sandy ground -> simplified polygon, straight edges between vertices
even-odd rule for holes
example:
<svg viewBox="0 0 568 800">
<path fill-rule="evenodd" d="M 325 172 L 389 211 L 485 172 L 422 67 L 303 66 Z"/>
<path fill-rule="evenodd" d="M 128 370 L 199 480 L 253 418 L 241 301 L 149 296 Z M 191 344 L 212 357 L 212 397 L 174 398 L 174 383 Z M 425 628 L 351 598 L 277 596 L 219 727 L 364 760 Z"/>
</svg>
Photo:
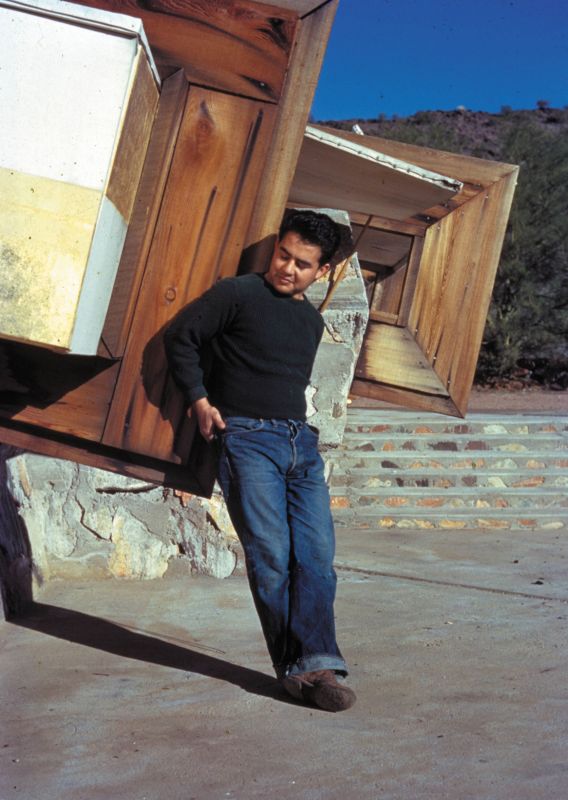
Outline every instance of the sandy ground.
<svg viewBox="0 0 568 800">
<path fill-rule="evenodd" d="M 338 598 L 336 606 L 338 639 L 351 668 L 350 683 L 359 695 L 354 708 L 336 715 L 298 704 L 286 696 L 273 678 L 245 577 L 220 580 L 188 576 L 149 581 L 52 582 L 45 587 L 30 615 L 1 625 L 0 799 L 5 800 L 458 800 L 562 800 L 568 796 L 568 647 L 567 540 L 559 531 L 485 532 L 341 532 L 338 544 Z"/>
</svg>

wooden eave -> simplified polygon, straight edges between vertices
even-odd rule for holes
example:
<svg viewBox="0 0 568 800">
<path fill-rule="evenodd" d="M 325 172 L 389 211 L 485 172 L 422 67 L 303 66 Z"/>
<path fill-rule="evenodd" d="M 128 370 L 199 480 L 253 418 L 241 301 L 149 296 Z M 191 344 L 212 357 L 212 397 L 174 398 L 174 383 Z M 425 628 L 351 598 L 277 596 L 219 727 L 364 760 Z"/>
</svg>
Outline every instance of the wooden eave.
<svg viewBox="0 0 568 800">
<path fill-rule="evenodd" d="M 161 77 L 166 78 L 182 67 L 189 83 L 275 104 L 279 102 L 284 85 L 296 31 L 300 17 L 295 9 L 279 4 L 277 11 L 273 5 L 246 0 L 233 4 L 228 2 L 210 3 L 189 2 L 177 3 L 166 0 L 152 0 L 151 4 L 143 0 L 73 0 L 83 5 L 108 11 L 126 13 L 141 19 Z"/>
<path fill-rule="evenodd" d="M 321 7 L 335 1 L 333 0 L 313 0 L 264 0 L 263 5 L 273 6 L 277 8 L 297 13 L 300 18 L 305 17 Z"/>
<path fill-rule="evenodd" d="M 516 166 L 328 128 L 313 125 L 306 134 L 289 204 L 345 208 L 355 224 L 364 225 L 372 214 L 370 228 L 415 236 L 421 247 L 404 301 L 404 311 L 393 325 L 372 318 L 367 329 L 352 388 L 353 393 L 416 409 L 430 410 L 462 417 L 466 411 L 518 171 Z M 332 154 L 312 144 L 318 132 Z M 343 144 L 356 149 L 349 159 Z M 434 196 L 446 187 L 445 196 Z"/>
<path fill-rule="evenodd" d="M 307 126 L 289 197 L 290 203 L 344 209 L 351 213 L 360 213 L 402 221 L 422 212 L 427 208 L 446 202 L 462 189 L 461 181 L 366 146 L 366 137 L 357 137 L 356 142 L 337 136 L 330 130 Z"/>
</svg>

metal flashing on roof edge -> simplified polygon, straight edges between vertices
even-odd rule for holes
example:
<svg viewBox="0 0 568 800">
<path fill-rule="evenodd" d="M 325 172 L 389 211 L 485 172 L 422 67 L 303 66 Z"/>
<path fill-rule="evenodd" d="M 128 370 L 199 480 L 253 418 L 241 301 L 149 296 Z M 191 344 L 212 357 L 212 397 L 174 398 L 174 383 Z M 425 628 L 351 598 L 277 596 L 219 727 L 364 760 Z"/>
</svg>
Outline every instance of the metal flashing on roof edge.
<svg viewBox="0 0 568 800">
<path fill-rule="evenodd" d="M 321 143 L 341 150 L 349 154 L 363 158 L 399 172 L 403 172 L 415 177 L 456 193 L 462 189 L 463 183 L 458 180 L 445 176 L 378 152 L 369 148 L 334 135 L 315 127 L 308 125 L 305 132 L 306 138 L 312 139 Z"/>
</svg>

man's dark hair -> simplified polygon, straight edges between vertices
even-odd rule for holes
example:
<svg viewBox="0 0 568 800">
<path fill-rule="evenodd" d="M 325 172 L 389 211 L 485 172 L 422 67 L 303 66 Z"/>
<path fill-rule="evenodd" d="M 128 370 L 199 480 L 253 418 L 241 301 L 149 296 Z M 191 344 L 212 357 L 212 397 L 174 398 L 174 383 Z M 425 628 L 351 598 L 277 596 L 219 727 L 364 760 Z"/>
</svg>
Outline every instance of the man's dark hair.
<svg viewBox="0 0 568 800">
<path fill-rule="evenodd" d="M 329 262 L 339 247 L 341 235 L 339 226 L 327 215 L 319 212 L 300 210 L 289 212 L 284 218 L 279 231 L 279 241 L 289 232 L 295 232 L 306 242 L 313 245 L 318 245 L 321 249 L 320 266 Z"/>
</svg>

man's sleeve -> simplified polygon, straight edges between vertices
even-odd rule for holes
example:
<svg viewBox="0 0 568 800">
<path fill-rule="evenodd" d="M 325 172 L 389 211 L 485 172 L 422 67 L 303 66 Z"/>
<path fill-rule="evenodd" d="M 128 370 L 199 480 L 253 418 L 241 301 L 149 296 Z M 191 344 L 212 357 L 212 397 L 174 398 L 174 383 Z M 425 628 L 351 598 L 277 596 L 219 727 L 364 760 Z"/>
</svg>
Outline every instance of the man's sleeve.
<svg viewBox="0 0 568 800">
<path fill-rule="evenodd" d="M 207 391 L 204 384 L 202 360 L 203 350 L 207 343 L 230 324 L 236 312 L 237 306 L 237 293 L 234 279 L 225 279 L 216 284 L 200 297 L 185 307 L 167 329 L 164 336 L 164 345 L 170 371 L 176 384 L 183 393 L 188 405 L 203 397 L 207 397 Z"/>
</svg>

